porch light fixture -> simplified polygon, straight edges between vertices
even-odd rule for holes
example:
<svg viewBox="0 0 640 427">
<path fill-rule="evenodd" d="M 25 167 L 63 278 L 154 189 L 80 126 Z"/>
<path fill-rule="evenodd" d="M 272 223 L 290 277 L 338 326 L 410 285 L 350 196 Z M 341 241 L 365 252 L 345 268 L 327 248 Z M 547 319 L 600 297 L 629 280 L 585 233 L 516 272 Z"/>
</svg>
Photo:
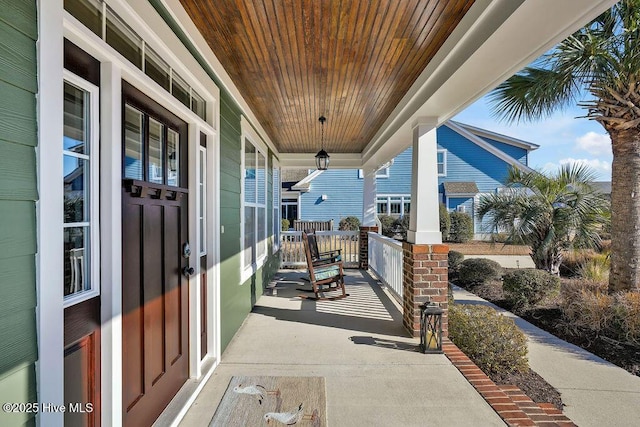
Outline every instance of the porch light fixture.
<svg viewBox="0 0 640 427">
<path fill-rule="evenodd" d="M 326 118 L 322 115 L 319 119 L 321 126 L 322 131 L 321 136 L 321 150 L 315 155 L 317 170 L 327 170 L 330 161 L 330 157 L 324 149 L 324 125 Z"/>
<path fill-rule="evenodd" d="M 436 305 L 431 303 L 426 303 L 420 306 L 421 311 L 420 324 L 420 347 L 423 353 L 434 354 L 438 354 L 442 353 L 442 318 L 444 311 L 443 309 Z"/>
</svg>

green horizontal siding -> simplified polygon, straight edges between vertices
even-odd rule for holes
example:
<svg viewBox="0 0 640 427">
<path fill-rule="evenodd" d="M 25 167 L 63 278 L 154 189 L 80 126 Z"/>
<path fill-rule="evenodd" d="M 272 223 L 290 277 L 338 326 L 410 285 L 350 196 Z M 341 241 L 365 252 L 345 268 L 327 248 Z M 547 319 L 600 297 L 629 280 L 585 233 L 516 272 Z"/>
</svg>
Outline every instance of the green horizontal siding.
<svg viewBox="0 0 640 427">
<path fill-rule="evenodd" d="M 36 109 L 36 99 L 33 92 L 28 91 L 15 86 L 2 79 L 7 76 L 0 76 L 0 140 L 32 146 L 36 146 L 37 142 Z"/>
<path fill-rule="evenodd" d="M 32 39 L 5 22 L 0 21 L 0 74 L 5 81 L 18 87 L 34 93 L 37 91 L 36 69 L 37 65 L 36 50 Z"/>
<path fill-rule="evenodd" d="M 37 10 L 35 1 L 15 0 L 0 0 L 0 21 L 6 23 L 29 37 L 33 40 L 37 40 L 38 35 L 37 24 Z"/>
<path fill-rule="evenodd" d="M 0 0 L 0 274 L 0 402 L 37 402 L 35 363 L 38 357 L 36 319 L 36 276 L 35 272 L 36 230 L 35 202 L 37 198 L 37 185 L 35 149 L 37 142 L 37 117 L 36 113 L 37 67 L 36 45 L 37 33 L 37 12 L 35 0 Z M 8 414 L 0 411 L 0 426 L 35 425 L 34 414 Z"/>
<path fill-rule="evenodd" d="M 35 366 L 32 364 L 25 364 L 6 374 L 0 378 L 0 402 L 18 403 L 19 402 L 38 402 L 35 387 L 30 386 L 36 382 Z M 0 426 L 12 426 L 35 425 L 35 419 L 31 414 L 21 413 L 6 413 L 0 410 Z"/>
<path fill-rule="evenodd" d="M 36 164 L 35 151 L 33 147 L 0 141 L 0 170 L 0 200 L 33 200 L 37 199 L 36 171 Z"/>
</svg>

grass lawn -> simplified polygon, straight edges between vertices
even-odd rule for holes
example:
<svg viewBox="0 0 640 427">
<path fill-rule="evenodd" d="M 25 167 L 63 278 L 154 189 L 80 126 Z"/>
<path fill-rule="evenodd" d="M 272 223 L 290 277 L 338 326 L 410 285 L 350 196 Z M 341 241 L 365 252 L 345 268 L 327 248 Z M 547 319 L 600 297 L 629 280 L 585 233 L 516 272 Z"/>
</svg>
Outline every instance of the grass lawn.
<svg viewBox="0 0 640 427">
<path fill-rule="evenodd" d="M 449 247 L 450 250 L 459 252 L 465 255 L 530 255 L 530 250 L 528 246 L 520 245 L 506 245 L 502 243 L 498 243 L 479 241 L 471 241 L 464 243 L 446 243 Z"/>
</svg>

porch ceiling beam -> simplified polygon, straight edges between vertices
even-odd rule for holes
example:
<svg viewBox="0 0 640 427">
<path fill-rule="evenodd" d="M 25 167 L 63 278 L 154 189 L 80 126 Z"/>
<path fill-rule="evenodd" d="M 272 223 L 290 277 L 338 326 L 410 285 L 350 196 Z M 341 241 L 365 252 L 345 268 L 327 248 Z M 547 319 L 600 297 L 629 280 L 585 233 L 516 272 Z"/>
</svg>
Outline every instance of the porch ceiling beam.
<svg viewBox="0 0 640 427">
<path fill-rule="evenodd" d="M 316 168 L 315 157 L 316 153 L 280 153 L 278 157 L 281 167 L 288 168 L 303 168 L 314 169 Z M 329 153 L 330 157 L 329 169 L 347 169 L 360 168 L 362 164 L 362 156 L 358 153 Z"/>
</svg>

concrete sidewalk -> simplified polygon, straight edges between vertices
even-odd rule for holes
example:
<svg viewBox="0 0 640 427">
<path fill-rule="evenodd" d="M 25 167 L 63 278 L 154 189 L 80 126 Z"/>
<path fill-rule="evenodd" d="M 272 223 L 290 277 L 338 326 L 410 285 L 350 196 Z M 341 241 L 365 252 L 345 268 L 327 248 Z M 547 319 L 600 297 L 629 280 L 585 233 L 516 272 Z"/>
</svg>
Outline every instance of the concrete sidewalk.
<svg viewBox="0 0 640 427">
<path fill-rule="evenodd" d="M 572 344 L 566 342 L 506 311 L 460 288 L 454 286 L 454 296 L 456 303 L 481 304 L 490 305 L 513 319 L 528 337 L 530 367 L 560 392 L 565 406 L 564 413 L 580 427 L 625 426 L 640 426 L 640 378 Z"/>
<path fill-rule="evenodd" d="M 281 272 L 274 296 L 262 296 L 222 356 L 222 361 L 182 421 L 181 426 L 206 426 L 211 419 L 233 375 L 306 376 L 321 376 L 325 378 L 328 426 L 504 426 L 503 421 L 444 355 L 426 355 L 417 351 L 418 340 L 408 337 L 402 326 L 401 312 L 395 303 L 367 273 L 359 270 L 347 270 L 347 292 L 351 295 L 343 300 L 315 302 L 298 298 L 301 271 Z"/>
</svg>

